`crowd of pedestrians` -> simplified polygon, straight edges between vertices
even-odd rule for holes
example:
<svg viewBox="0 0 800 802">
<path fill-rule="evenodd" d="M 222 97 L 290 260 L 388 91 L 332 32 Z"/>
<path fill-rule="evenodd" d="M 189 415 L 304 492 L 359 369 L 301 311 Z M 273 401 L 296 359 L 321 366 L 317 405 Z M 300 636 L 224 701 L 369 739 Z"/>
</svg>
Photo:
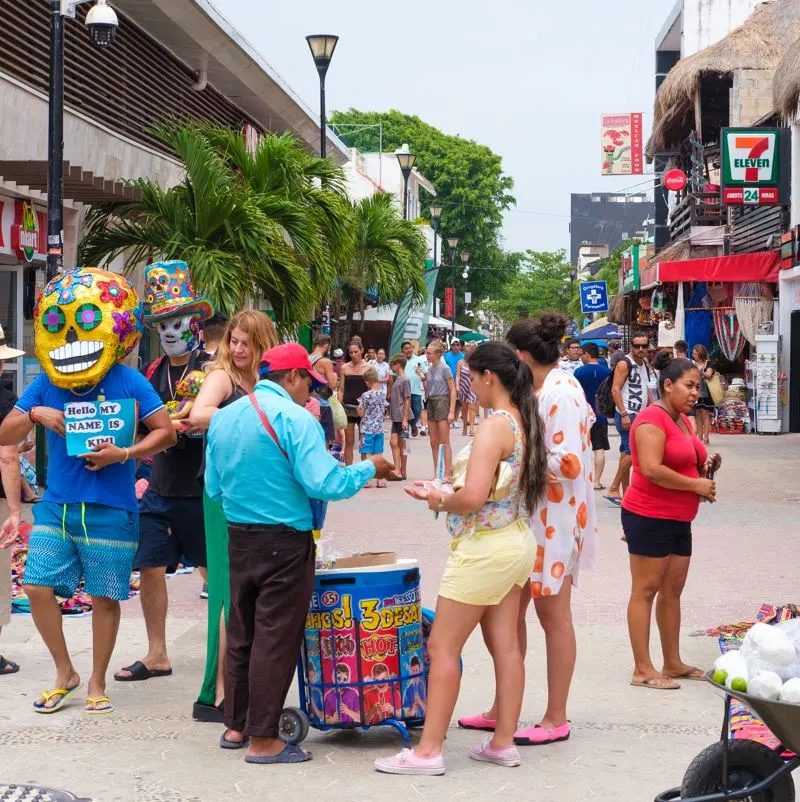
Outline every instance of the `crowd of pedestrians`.
<svg viewBox="0 0 800 802">
<path fill-rule="evenodd" d="M 141 571 L 141 599 L 148 639 L 147 653 L 114 674 L 116 681 L 141 682 L 169 676 L 167 573 L 189 561 L 208 582 L 208 659 L 194 718 L 225 723 L 218 746 L 244 752 L 247 763 L 303 763 L 312 754 L 279 739 L 279 720 L 296 665 L 314 582 L 314 531 L 320 528 L 317 505 L 408 478 L 407 443 L 428 434 L 434 477 L 406 485 L 408 495 L 445 516 L 450 545 L 428 646 L 430 660 L 424 730 L 417 746 L 374 761 L 377 771 L 396 774 L 443 774 L 444 742 L 461 683 L 460 656 L 467 639 L 479 625 L 495 667 L 495 698 L 486 710 L 458 719 L 459 727 L 487 733 L 469 756 L 506 767 L 520 764 L 519 746 L 553 744 L 571 737 L 568 704 L 577 651 L 570 600 L 583 572 L 594 567 L 597 551 L 596 491 L 602 491 L 610 411 L 599 408 L 604 386 L 609 386 L 622 459 L 607 496 L 622 506 L 621 522 L 630 555 L 632 582 L 628 619 L 634 666 L 632 684 L 650 689 L 677 689 L 681 679 L 699 679 L 702 672 L 680 660 L 680 597 L 691 557 L 691 525 L 702 499 L 714 502 L 719 457 L 708 453 L 700 417 L 697 437 L 687 414 L 702 409 L 705 382 L 713 375 L 705 354 L 695 349 L 696 362 L 667 356 L 650 365 L 647 338 L 634 334 L 628 355 L 613 343 L 604 355 L 595 344 L 564 339 L 568 319 L 552 312 L 514 324 L 505 341 L 463 346 L 459 341 L 403 342 L 400 354 L 366 347 L 358 336 L 332 354 L 330 336 L 318 335 L 311 354 L 296 343 L 281 344 L 268 316 L 250 309 L 221 320 L 206 300 L 192 291 L 185 264 L 166 262 L 147 267 L 144 325 L 158 334 L 164 354 L 139 371 L 113 363 L 89 385 L 60 386 L 44 374 L 5 409 L 0 434 L 0 465 L 9 511 L 0 531 L 0 551 L 5 557 L 20 528 L 19 446 L 37 423 L 48 431 L 48 490 L 36 509 L 25 580 L 35 624 L 54 661 L 55 681 L 32 705 L 39 713 L 56 713 L 82 685 L 65 644 L 56 594 L 70 594 L 82 579 L 94 602 L 93 668 L 85 708 L 90 715 L 114 712 L 106 676 L 133 567 Z M 79 458 L 66 453 L 64 408 L 75 399 L 136 399 L 141 425 L 138 439 L 127 449 L 104 443 Z M 533 726 L 518 728 L 524 701 L 527 614 L 531 603 L 546 640 L 547 704 Z M 172 416 L 180 386 L 195 372 L 200 386 L 187 417 Z M 664 668 L 656 670 L 648 648 L 653 605 L 664 648 Z M 467 446 L 454 456 L 450 433 L 460 414 Z M 0 562 L 0 627 L 8 622 L 3 566 Z M 16 672 L 16 663 L 0 657 L 0 674 Z M 137 476 L 146 487 L 137 502 L 134 489 Z M 76 302 L 91 297 L 78 281 Z M 387 429 L 392 460 L 383 458 Z M 63 279 L 46 293 L 65 292 Z"/>
</svg>

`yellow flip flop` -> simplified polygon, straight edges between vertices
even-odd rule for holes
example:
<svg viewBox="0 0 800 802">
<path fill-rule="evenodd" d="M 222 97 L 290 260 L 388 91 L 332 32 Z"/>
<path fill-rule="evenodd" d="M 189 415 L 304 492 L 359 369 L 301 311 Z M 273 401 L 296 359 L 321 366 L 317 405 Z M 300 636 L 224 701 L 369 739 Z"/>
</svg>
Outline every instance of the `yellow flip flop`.
<svg viewBox="0 0 800 802">
<path fill-rule="evenodd" d="M 109 697 L 99 697 L 95 698 L 91 697 L 87 697 L 86 702 L 94 706 L 94 709 L 84 711 L 89 715 L 102 715 L 114 712 L 114 706 Z M 109 706 L 101 709 L 96 709 L 96 706 L 102 703 L 107 703 Z"/>
<path fill-rule="evenodd" d="M 35 712 L 43 714 L 52 714 L 62 709 L 66 703 L 69 697 L 81 688 L 81 683 L 70 689 L 66 689 L 62 688 L 49 691 L 44 689 L 41 694 L 44 701 L 44 705 L 38 705 L 34 700 L 33 707 Z M 56 696 L 60 697 L 54 706 L 50 707 L 46 707 L 47 703 Z"/>
</svg>

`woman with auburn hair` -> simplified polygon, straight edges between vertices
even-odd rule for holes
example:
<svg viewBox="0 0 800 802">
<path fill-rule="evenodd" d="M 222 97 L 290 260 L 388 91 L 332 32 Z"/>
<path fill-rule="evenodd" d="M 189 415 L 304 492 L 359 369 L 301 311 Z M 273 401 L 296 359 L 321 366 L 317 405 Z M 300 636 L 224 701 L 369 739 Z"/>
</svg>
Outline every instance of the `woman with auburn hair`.
<svg viewBox="0 0 800 802">
<path fill-rule="evenodd" d="M 280 343 L 274 326 L 268 315 L 256 310 L 243 310 L 234 315 L 228 323 L 217 351 L 217 359 L 207 367 L 207 375 L 191 410 L 189 420 L 194 430 L 208 430 L 214 415 L 222 408 L 252 392 L 258 379 L 259 364 L 265 352 Z M 214 501 L 204 494 L 204 515 L 208 560 L 208 632 L 206 669 L 202 688 L 194 709 L 194 719 L 222 722 L 222 705 L 224 698 L 224 678 L 225 630 L 230 608 L 230 594 L 228 552 L 228 523 L 224 515 L 221 503 Z"/>
<path fill-rule="evenodd" d="M 593 485 L 593 464 L 590 433 L 595 418 L 579 383 L 559 367 L 559 348 L 568 321 L 562 314 L 544 313 L 539 318 L 520 320 L 508 332 L 507 341 L 530 368 L 540 413 L 544 421 L 549 477 L 545 499 L 538 506 L 530 522 L 537 542 L 537 552 L 527 591 L 523 589 L 518 618 L 518 636 L 523 656 L 527 648 L 526 612 L 531 599 L 545 636 L 547 664 L 547 709 L 538 724 L 519 730 L 513 739 L 517 745 L 543 745 L 565 740 L 570 737 L 570 724 L 567 718 L 567 704 L 576 658 L 576 641 L 571 612 L 571 593 L 581 571 L 593 567 L 596 548 L 596 520 Z M 488 712 L 459 719 L 462 728 L 494 731 L 497 719 L 497 701 Z"/>
</svg>

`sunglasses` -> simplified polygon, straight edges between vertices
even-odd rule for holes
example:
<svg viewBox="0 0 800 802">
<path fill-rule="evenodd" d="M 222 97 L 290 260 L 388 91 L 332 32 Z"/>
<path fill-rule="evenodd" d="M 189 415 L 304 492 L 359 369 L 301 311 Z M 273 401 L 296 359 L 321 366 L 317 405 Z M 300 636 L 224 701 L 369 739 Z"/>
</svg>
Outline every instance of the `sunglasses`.
<svg viewBox="0 0 800 802">
<path fill-rule="evenodd" d="M 646 344 L 634 344 L 633 343 L 632 348 L 636 350 L 646 350 L 650 347 Z"/>
</svg>

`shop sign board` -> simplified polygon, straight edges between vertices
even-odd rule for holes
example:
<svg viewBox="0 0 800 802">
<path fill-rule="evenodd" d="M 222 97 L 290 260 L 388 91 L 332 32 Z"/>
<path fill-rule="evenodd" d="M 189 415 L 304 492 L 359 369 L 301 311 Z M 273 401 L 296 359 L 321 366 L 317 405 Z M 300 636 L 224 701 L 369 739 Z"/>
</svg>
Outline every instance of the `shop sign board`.
<svg viewBox="0 0 800 802">
<path fill-rule="evenodd" d="M 46 260 L 45 236 L 46 224 L 46 212 L 31 202 L 8 196 L 0 196 L 0 254 L 8 255 L 27 262 Z"/>
<path fill-rule="evenodd" d="M 601 175 L 642 175 L 644 170 L 642 113 L 627 113 L 623 114 L 601 114 Z"/>
<path fill-rule="evenodd" d="M 32 203 L 24 202 L 18 202 L 17 211 L 18 209 L 17 219 L 12 227 L 12 248 L 17 251 L 18 255 L 28 263 L 32 262 L 36 252 L 42 250 L 40 246 L 40 231 L 36 211 Z"/>
<path fill-rule="evenodd" d="M 445 290 L 445 305 L 444 318 L 452 319 L 455 315 L 454 308 L 454 289 L 448 286 Z"/>
<path fill-rule="evenodd" d="M 721 197 L 724 205 L 788 205 L 790 201 L 790 182 L 791 146 L 789 130 L 785 128 L 724 128 L 721 133 L 722 145 Z M 784 163 L 787 169 L 780 169 Z"/>
<path fill-rule="evenodd" d="M 630 248 L 623 252 L 621 258 L 621 272 L 623 292 L 626 293 L 639 290 L 640 284 L 639 245 L 634 243 Z"/>
<path fill-rule="evenodd" d="M 677 192 L 683 190 L 686 186 L 688 182 L 688 178 L 685 172 L 677 168 L 668 171 L 662 178 L 662 184 L 667 190 Z"/>
<path fill-rule="evenodd" d="M 592 282 L 582 282 L 579 286 L 580 291 L 581 309 L 582 313 L 586 314 L 591 313 L 599 313 L 608 311 L 608 298 L 607 283 L 604 281 L 594 281 Z"/>
</svg>

